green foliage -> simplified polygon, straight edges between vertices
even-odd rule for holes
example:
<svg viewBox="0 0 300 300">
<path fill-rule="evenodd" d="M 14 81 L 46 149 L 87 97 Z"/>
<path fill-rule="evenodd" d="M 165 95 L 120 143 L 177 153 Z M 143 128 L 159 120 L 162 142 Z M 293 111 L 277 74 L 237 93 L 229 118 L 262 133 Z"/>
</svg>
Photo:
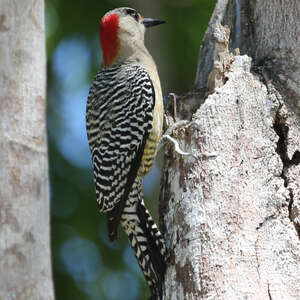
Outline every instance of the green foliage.
<svg viewBox="0 0 300 300">
<path fill-rule="evenodd" d="M 167 23 L 148 32 L 146 42 L 158 65 L 164 93 L 173 92 L 180 94 L 189 90 L 194 81 L 200 44 L 216 0 L 168 0 L 151 2 L 151 12 L 156 11 L 157 15 L 148 14 L 149 4 L 143 1 L 65 0 L 46 0 L 46 21 L 48 68 L 48 130 L 50 165 L 52 226 L 51 237 L 56 300 L 113 299 L 124 300 L 147 299 L 149 292 L 132 252 L 128 245 L 126 236 L 120 230 L 118 242 L 112 244 L 107 240 L 105 216 L 98 213 L 93 183 L 92 171 L 84 126 L 85 104 L 89 86 L 101 62 L 101 52 L 98 40 L 99 21 L 105 12 L 119 6 L 133 6 L 146 16 L 165 19 Z M 158 183 L 157 169 L 144 184 L 148 206 L 156 207 Z"/>
</svg>

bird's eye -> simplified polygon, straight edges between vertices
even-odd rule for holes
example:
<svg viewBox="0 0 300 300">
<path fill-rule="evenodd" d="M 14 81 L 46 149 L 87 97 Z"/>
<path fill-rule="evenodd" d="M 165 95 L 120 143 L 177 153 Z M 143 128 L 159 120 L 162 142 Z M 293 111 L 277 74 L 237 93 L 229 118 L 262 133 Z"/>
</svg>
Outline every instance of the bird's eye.
<svg viewBox="0 0 300 300">
<path fill-rule="evenodd" d="M 126 12 L 126 13 L 132 17 L 137 21 L 139 20 L 139 16 L 137 12 L 135 10 L 131 9 L 127 9 Z"/>
</svg>

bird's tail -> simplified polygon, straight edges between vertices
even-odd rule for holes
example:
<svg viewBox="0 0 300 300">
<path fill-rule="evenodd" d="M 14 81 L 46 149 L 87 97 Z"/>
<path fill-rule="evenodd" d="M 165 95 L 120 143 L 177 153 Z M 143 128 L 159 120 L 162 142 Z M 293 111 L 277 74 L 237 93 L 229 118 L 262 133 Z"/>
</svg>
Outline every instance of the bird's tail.
<svg viewBox="0 0 300 300">
<path fill-rule="evenodd" d="M 163 283 L 166 264 L 165 258 L 166 256 L 166 249 L 164 241 L 160 232 L 150 214 L 144 205 L 142 188 L 141 183 L 139 178 L 137 178 L 134 183 L 125 206 L 121 219 L 121 224 L 123 228 L 128 236 L 129 241 L 148 284 L 150 288 L 152 295 L 151 299 L 155 299 L 159 300 L 162 299 L 162 281 Z"/>
</svg>

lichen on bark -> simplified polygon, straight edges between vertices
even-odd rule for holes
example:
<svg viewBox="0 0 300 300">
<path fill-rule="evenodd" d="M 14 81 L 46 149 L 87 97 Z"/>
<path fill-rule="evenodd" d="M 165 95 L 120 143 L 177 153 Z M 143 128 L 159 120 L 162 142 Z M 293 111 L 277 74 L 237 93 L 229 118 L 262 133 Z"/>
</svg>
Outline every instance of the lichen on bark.
<svg viewBox="0 0 300 300">
<path fill-rule="evenodd" d="M 194 154 L 186 157 L 178 155 L 169 144 L 165 151 L 165 163 L 161 201 L 166 240 L 170 255 L 165 281 L 165 299 L 240 299 L 246 297 L 250 299 L 296 299 L 300 292 L 300 246 L 298 232 L 299 202 L 295 201 L 294 192 L 299 190 L 294 172 L 299 166 L 298 149 L 294 148 L 293 155 L 289 154 L 289 147 L 295 144 L 287 138 L 295 139 L 295 126 L 290 136 L 284 126 L 294 126 L 293 115 L 289 112 L 283 124 L 279 124 L 279 117 L 286 108 L 283 96 L 277 91 L 275 86 L 260 73 L 251 72 L 253 66 L 251 58 L 236 51 L 233 55 L 228 49 L 228 28 L 224 28 L 215 18 L 214 34 L 210 33 L 215 39 L 213 70 L 207 74 L 208 82 L 208 90 L 188 124 L 174 131 L 173 136 L 177 138 L 183 151 Z"/>
</svg>

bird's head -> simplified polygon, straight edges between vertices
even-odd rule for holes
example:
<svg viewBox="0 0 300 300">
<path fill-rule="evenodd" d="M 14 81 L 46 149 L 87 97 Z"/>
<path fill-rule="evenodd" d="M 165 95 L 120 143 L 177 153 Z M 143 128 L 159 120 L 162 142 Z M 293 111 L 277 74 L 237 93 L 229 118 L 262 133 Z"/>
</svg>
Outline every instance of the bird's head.
<svg viewBox="0 0 300 300">
<path fill-rule="evenodd" d="M 138 46 L 144 45 L 144 40 L 145 28 L 165 23 L 164 21 L 148 18 L 144 18 L 134 9 L 126 7 L 122 7 L 110 11 L 105 14 L 101 20 L 100 29 L 100 39 L 103 56 L 103 66 L 109 66 L 113 64 L 121 53 L 126 57 L 126 55 L 130 56 L 131 52 L 135 50 Z"/>
</svg>

